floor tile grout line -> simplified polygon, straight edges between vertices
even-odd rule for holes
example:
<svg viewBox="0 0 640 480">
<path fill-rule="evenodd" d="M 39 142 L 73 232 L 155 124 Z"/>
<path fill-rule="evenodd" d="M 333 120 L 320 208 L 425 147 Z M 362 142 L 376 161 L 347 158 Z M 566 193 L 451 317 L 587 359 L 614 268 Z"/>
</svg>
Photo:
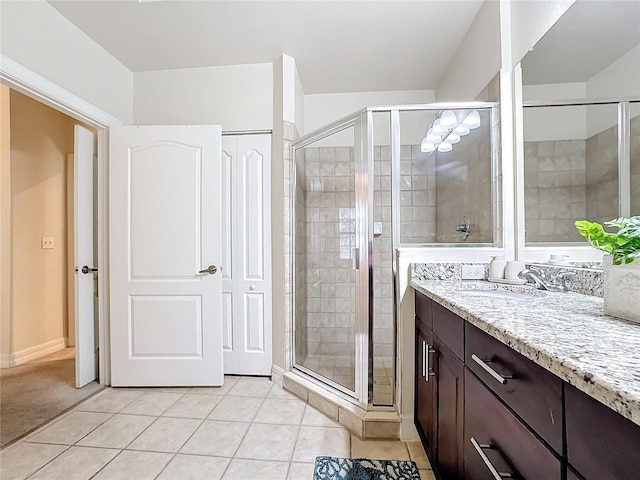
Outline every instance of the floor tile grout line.
<svg viewBox="0 0 640 480">
<path fill-rule="evenodd" d="M 205 419 L 199 419 L 201 420 L 197 427 L 193 431 L 189 436 L 177 449 L 173 454 L 171 458 L 163 467 L 160 471 L 154 478 L 154 480 L 160 476 L 171 462 L 172 462 L 184 447 L 187 443 L 205 422 Z M 162 417 L 165 418 L 172 418 L 170 417 Z M 170 453 L 172 452 L 167 452 Z"/>
<path fill-rule="evenodd" d="M 67 447 L 57 455 L 51 459 L 39 468 L 24 478 L 27 480 L 32 477 L 38 472 L 44 468 L 57 458 L 61 456 L 71 448 L 71 446 L 67 445 L 63 445 Z"/>
<path fill-rule="evenodd" d="M 110 416 L 100 423 L 98 424 L 92 429 L 73 443 L 71 444 L 59 444 L 62 445 L 76 446 L 78 442 L 79 442 L 98 428 L 115 416 L 116 415 L 106 412 L 83 412 L 81 413 L 102 413 L 110 415 Z M 25 438 L 22 442 L 27 443 L 52 444 L 52 442 L 38 442 L 30 441 Z M 55 424 L 48 426 L 38 433 L 34 432 L 35 436 L 36 436 L 43 432 Z M 70 415 L 73 411 L 69 412 Z M 58 444 L 57 442 L 53 444 Z"/>
<path fill-rule="evenodd" d="M 248 426 L 243 435 L 231 458 L 231 459 L 225 468 L 221 476 L 221 480 L 225 476 L 238 451 L 240 447 L 244 441 L 248 432 L 253 424 L 253 420 L 250 422 L 248 422 Z M 266 398 L 266 394 L 256 411 L 256 412 L 253 418 L 255 419 L 255 417 L 260 409 L 264 403 L 264 401 L 267 397 Z M 237 381 L 236 384 L 237 386 Z M 267 394 L 268 396 L 268 391 Z"/>
</svg>

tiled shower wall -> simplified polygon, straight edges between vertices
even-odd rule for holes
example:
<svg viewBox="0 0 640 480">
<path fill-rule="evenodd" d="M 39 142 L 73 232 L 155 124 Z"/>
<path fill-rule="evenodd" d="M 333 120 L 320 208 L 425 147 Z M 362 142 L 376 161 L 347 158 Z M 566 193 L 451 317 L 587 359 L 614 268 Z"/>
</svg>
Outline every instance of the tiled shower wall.
<svg viewBox="0 0 640 480">
<path fill-rule="evenodd" d="M 421 153 L 419 145 L 402 145 L 401 150 L 401 172 L 400 183 L 401 209 L 400 213 L 401 219 L 401 243 L 434 243 L 438 241 L 436 222 L 436 154 Z M 389 150 L 388 147 L 381 147 L 384 159 L 384 153 Z M 386 185 L 386 177 L 381 178 L 382 186 Z M 390 174 L 387 180 L 391 181 Z"/>
<path fill-rule="evenodd" d="M 525 156 L 525 219 L 526 241 L 534 242 L 581 241 L 582 237 L 578 233 L 574 226 L 574 220 L 585 218 L 587 210 L 586 168 L 585 155 L 587 142 L 582 140 L 525 142 L 524 152 Z"/>
<path fill-rule="evenodd" d="M 602 223 L 618 217 L 619 207 L 618 190 L 618 128 L 615 126 L 596 134 L 586 140 L 586 218 L 592 221 Z"/>
<path fill-rule="evenodd" d="M 584 241 L 574 227 L 575 220 L 586 219 L 602 223 L 618 217 L 618 144 L 617 125 L 583 140 L 525 142 L 525 201 L 526 241 L 531 242 L 549 242 Z M 631 215 L 640 215 L 640 117 L 631 118 Z"/>
<path fill-rule="evenodd" d="M 304 177 L 298 176 L 298 197 L 304 197 L 304 216 L 298 215 L 298 232 L 304 232 L 306 259 L 304 264 L 306 271 L 306 289 L 301 284 L 297 287 L 305 290 L 308 350 L 305 358 L 297 358 L 303 365 L 351 389 L 355 387 L 354 369 L 355 333 L 355 289 L 353 263 L 353 253 L 355 230 L 355 196 L 353 147 L 306 147 L 304 154 Z M 298 233 L 298 242 L 302 241 Z"/>
<path fill-rule="evenodd" d="M 481 126 L 462 138 L 460 142 L 453 145 L 453 150 L 449 152 L 434 152 L 436 160 L 437 222 L 437 241 L 443 243 L 455 243 L 463 241 L 467 243 L 491 243 L 493 239 L 492 196 L 491 144 L 488 140 L 490 136 L 491 122 L 484 118 Z M 465 218 L 469 225 L 469 236 L 464 240 L 456 228 Z"/>
</svg>

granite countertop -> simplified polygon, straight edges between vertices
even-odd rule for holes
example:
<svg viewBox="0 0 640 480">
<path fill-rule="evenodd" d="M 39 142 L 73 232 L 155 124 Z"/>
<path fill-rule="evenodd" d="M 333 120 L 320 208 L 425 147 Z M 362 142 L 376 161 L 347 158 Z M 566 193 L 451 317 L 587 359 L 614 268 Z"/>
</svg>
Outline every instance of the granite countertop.
<svg viewBox="0 0 640 480">
<path fill-rule="evenodd" d="M 528 286 L 514 287 L 476 281 L 411 280 L 411 286 L 489 334 L 640 426 L 640 325 L 603 314 L 603 298 L 573 293 L 540 292 Z M 533 295 L 525 300 L 501 299 L 469 295 L 459 290 L 476 288 L 517 291 L 533 290 Z"/>
</svg>

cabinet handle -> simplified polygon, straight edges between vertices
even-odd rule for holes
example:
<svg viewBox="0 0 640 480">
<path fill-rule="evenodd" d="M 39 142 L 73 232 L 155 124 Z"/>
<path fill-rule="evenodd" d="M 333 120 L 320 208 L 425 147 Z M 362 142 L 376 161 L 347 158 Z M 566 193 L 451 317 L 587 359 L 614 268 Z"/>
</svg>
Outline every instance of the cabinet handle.
<svg viewBox="0 0 640 480">
<path fill-rule="evenodd" d="M 488 444 L 479 444 L 475 438 L 471 436 L 470 441 L 473 446 L 489 470 L 493 476 L 495 480 L 500 480 L 504 478 L 515 478 L 512 473 L 502 472 L 498 472 L 485 453 L 483 449 L 493 449 L 494 447 Z"/>
<path fill-rule="evenodd" d="M 428 360 L 427 359 L 427 354 L 426 349 L 427 351 L 426 341 L 422 341 L 422 376 L 426 378 L 427 364 Z"/>
<path fill-rule="evenodd" d="M 429 346 L 425 341 L 422 342 L 423 352 L 423 376 L 428 383 L 430 376 L 435 376 L 435 372 L 430 372 L 431 369 L 429 363 L 429 354 L 436 351 Z"/>
<path fill-rule="evenodd" d="M 489 360 L 483 360 L 474 354 L 472 354 L 472 359 L 479 365 L 488 373 L 501 384 L 506 384 L 508 379 L 513 379 L 513 376 L 502 375 L 497 372 L 488 365 L 489 363 L 493 363 Z"/>
</svg>

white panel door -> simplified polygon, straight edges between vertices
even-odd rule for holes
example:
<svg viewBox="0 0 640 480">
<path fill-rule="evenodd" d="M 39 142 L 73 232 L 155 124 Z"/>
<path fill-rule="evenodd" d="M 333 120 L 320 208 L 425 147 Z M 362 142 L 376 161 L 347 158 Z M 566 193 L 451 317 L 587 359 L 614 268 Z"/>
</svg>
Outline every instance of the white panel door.
<svg viewBox="0 0 640 480">
<path fill-rule="evenodd" d="M 93 206 L 94 192 L 94 177 L 93 173 L 94 157 L 94 134 L 82 126 L 74 125 L 74 153 L 73 157 L 74 179 L 73 211 L 74 253 L 75 274 L 74 279 L 75 355 L 75 373 L 76 387 L 80 388 L 96 379 L 96 357 L 94 293 L 95 283 L 94 243 L 93 228 L 94 210 Z"/>
<path fill-rule="evenodd" d="M 227 135 L 222 138 L 222 229 L 222 295 L 223 313 L 222 317 L 223 327 L 223 339 L 224 373 L 229 374 L 239 374 L 237 339 L 237 329 L 234 325 L 238 317 L 237 298 L 237 269 L 236 260 L 237 252 L 235 245 L 238 235 L 236 218 L 238 210 L 236 200 L 241 197 L 242 193 L 237 191 L 238 185 L 234 181 L 237 175 L 236 163 L 237 159 L 237 136 Z"/>
<path fill-rule="evenodd" d="M 110 262 L 112 381 L 113 386 L 210 386 L 223 384 L 221 278 L 217 269 L 221 261 L 220 213 L 221 209 L 220 176 L 221 127 L 216 126 L 113 127 L 110 132 Z"/>
<path fill-rule="evenodd" d="M 226 268 L 223 290 L 223 301 L 228 302 L 225 319 L 225 340 L 230 344 L 225 349 L 225 373 L 260 375 L 270 375 L 272 366 L 271 272 L 270 189 L 271 139 L 269 135 L 239 135 L 223 139 L 223 164 L 230 175 L 222 174 L 228 187 L 223 187 L 230 209 L 223 214 L 228 218 L 223 224 L 223 237 L 228 239 L 228 246 L 223 246 L 225 262 L 231 262 L 230 268 Z"/>
</svg>

